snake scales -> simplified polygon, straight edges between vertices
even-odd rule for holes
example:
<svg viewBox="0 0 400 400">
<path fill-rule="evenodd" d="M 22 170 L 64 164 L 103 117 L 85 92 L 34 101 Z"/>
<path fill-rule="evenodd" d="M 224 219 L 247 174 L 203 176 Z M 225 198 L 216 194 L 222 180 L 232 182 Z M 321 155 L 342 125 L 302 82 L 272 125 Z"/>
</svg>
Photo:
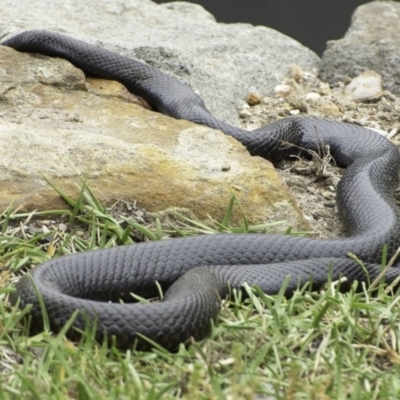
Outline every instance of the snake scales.
<svg viewBox="0 0 400 400">
<path fill-rule="evenodd" d="M 399 181 L 400 157 L 397 148 L 382 136 L 366 128 L 334 121 L 295 117 L 280 120 L 251 132 L 245 131 L 222 122 L 209 113 L 200 97 L 176 79 L 134 60 L 59 34 L 42 31 L 27 31 L 1 43 L 17 50 L 65 58 L 89 75 L 120 81 L 132 92 L 148 101 L 155 110 L 176 118 L 184 119 L 218 129 L 235 138 L 245 146 L 252 155 L 258 155 L 275 162 L 291 154 L 305 153 L 310 150 L 318 151 L 322 144 L 328 145 L 337 164 L 347 168 L 337 189 L 337 205 L 350 236 L 344 239 L 324 240 L 287 236 L 258 234 L 201 236 L 146 243 L 73 255 L 49 261 L 31 270 L 31 276 L 44 301 L 52 329 L 57 330 L 63 326 L 75 310 L 81 310 L 73 326 L 83 330 L 88 321 L 97 323 L 97 338 L 114 335 L 119 348 L 130 348 L 136 340 L 139 347 L 146 347 L 146 341 L 139 339 L 142 334 L 168 349 L 172 349 L 189 338 L 201 339 L 206 335 L 220 308 L 220 299 L 228 293 L 228 281 L 232 288 L 240 288 L 244 282 L 259 286 L 268 294 L 277 293 L 286 277 L 291 276 L 286 292 L 289 296 L 297 287 L 312 281 L 312 289 L 319 289 L 330 276 L 335 280 L 345 275 L 348 283 L 373 279 L 379 274 L 382 249 L 385 244 L 391 257 L 400 244 L 400 215 L 392 197 Z M 43 328 L 41 308 L 31 280 L 23 276 L 9 300 L 15 305 L 20 298 L 20 308 L 32 303 L 33 329 Z M 163 287 L 165 297 L 162 302 L 147 304 L 131 304 L 130 292 L 146 297 L 157 295 L 155 280 Z M 346 255 L 352 251 L 367 266 L 367 273 Z M 389 270 L 386 279 L 391 280 L 398 275 L 397 266 Z"/>
</svg>

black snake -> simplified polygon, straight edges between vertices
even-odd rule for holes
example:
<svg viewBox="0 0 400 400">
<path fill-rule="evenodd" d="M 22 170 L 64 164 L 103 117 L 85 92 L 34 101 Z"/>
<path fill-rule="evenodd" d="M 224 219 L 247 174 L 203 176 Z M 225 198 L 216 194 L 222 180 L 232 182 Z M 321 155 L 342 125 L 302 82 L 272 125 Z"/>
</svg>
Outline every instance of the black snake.
<svg viewBox="0 0 400 400">
<path fill-rule="evenodd" d="M 42 31 L 27 31 L 1 43 L 17 50 L 65 58 L 89 75 L 120 81 L 132 92 L 148 101 L 155 110 L 176 118 L 187 120 L 221 130 L 241 142 L 252 155 L 258 155 L 275 162 L 289 155 L 318 151 L 322 144 L 330 146 L 330 150 L 338 165 L 347 168 L 338 186 L 337 205 L 351 237 L 343 239 L 321 240 L 291 236 L 258 234 L 240 235 L 223 234 L 192 237 L 140 244 L 90 252 L 59 258 L 40 265 L 31 272 L 31 276 L 44 301 L 52 329 L 59 330 L 76 310 L 84 310 L 75 321 L 74 326 L 83 330 L 88 321 L 97 323 L 98 338 L 114 335 L 120 348 L 129 348 L 135 343 L 146 348 L 146 342 L 140 339 L 142 335 L 171 350 L 191 336 L 198 340 L 206 335 L 220 308 L 220 300 L 228 293 L 228 281 L 232 288 L 240 288 L 244 282 L 261 287 L 266 293 L 273 294 L 278 292 L 287 276 L 291 277 L 285 293 L 289 296 L 297 287 L 312 281 L 312 289 L 317 289 L 327 282 L 328 276 L 335 280 L 345 276 L 348 284 L 356 280 L 367 282 L 379 276 L 382 248 L 387 245 L 388 256 L 392 256 L 400 244 L 400 216 L 393 197 L 398 184 L 400 157 L 396 147 L 379 134 L 363 127 L 332 121 L 298 117 L 283 119 L 251 132 L 245 131 L 222 122 L 209 113 L 200 97 L 189 88 L 172 77 L 134 60 L 59 34 Z M 24 277 L 18 282 L 16 291 L 10 298 L 13 305 L 20 299 L 19 307 L 32 304 L 33 328 L 42 329 L 42 314 L 35 290 L 30 279 Z M 145 297 L 157 295 L 156 280 L 166 293 L 163 302 L 147 304 L 130 304 L 132 292 Z M 366 271 L 347 256 L 350 251 L 366 264 Z M 398 274 L 396 265 L 385 277 L 392 281 Z"/>
</svg>

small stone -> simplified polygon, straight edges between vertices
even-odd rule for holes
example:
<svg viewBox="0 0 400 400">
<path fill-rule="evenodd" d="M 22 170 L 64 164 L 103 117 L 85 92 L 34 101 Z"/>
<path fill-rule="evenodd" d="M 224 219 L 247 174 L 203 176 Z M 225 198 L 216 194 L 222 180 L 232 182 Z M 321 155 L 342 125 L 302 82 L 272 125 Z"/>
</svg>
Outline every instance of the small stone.
<svg viewBox="0 0 400 400">
<path fill-rule="evenodd" d="M 290 105 L 292 109 L 298 110 L 301 112 L 308 113 L 308 106 L 306 102 L 305 102 L 303 98 L 299 97 L 296 96 L 295 98 L 294 96 L 290 98 Z"/>
<path fill-rule="evenodd" d="M 300 114 L 300 110 L 296 109 L 294 110 L 290 110 L 290 114 L 292 115 L 296 115 Z"/>
<path fill-rule="evenodd" d="M 322 191 L 321 192 L 322 196 L 326 198 L 327 199 L 331 199 L 332 195 L 332 193 L 328 191 L 324 190 Z"/>
<path fill-rule="evenodd" d="M 262 101 L 262 96 L 256 91 L 250 91 L 246 97 L 246 100 L 249 105 L 252 106 L 260 104 Z"/>
<path fill-rule="evenodd" d="M 275 94 L 280 97 L 285 97 L 290 93 L 292 88 L 290 86 L 282 84 L 275 86 L 274 91 Z"/>
<path fill-rule="evenodd" d="M 381 75 L 372 70 L 368 70 L 359 75 L 355 78 L 346 86 L 345 90 L 345 94 L 349 96 L 353 100 L 357 102 L 363 102 L 374 101 L 378 100 L 382 97 L 383 93 L 382 83 L 382 79 Z"/>
<path fill-rule="evenodd" d="M 249 106 L 244 99 L 239 98 L 235 100 L 235 107 L 238 111 L 239 110 L 246 108 L 249 108 Z"/>
<path fill-rule="evenodd" d="M 239 109 L 239 113 L 238 111 L 240 117 L 242 118 L 246 118 L 251 116 L 252 114 L 250 110 L 245 108 L 240 110 Z"/>
<path fill-rule="evenodd" d="M 341 179 L 333 175 L 331 176 L 329 177 L 331 178 L 329 178 L 332 185 L 333 186 L 333 190 L 335 190 L 335 187 L 336 189 L 340 180 Z"/>
<path fill-rule="evenodd" d="M 221 170 L 225 172 L 230 170 L 231 168 L 231 167 L 228 163 L 224 163 L 223 165 L 222 163 Z"/>
<path fill-rule="evenodd" d="M 143 218 L 145 214 L 143 210 L 139 209 L 140 210 L 135 210 L 134 213 L 136 217 Z M 131 210 L 131 207 L 130 208 Z M 129 211 L 129 208 L 128 209 Z"/>
<path fill-rule="evenodd" d="M 320 99 L 321 95 L 315 92 L 310 92 L 305 96 L 305 100 L 310 103 L 314 103 Z"/>
<path fill-rule="evenodd" d="M 318 89 L 318 93 L 321 95 L 326 95 L 330 93 L 331 89 L 329 84 L 324 82 L 321 82 Z"/>
<path fill-rule="evenodd" d="M 46 227 L 48 226 L 43 225 L 41 226 L 42 230 L 43 233 L 47 233 L 51 231 Z"/>
</svg>

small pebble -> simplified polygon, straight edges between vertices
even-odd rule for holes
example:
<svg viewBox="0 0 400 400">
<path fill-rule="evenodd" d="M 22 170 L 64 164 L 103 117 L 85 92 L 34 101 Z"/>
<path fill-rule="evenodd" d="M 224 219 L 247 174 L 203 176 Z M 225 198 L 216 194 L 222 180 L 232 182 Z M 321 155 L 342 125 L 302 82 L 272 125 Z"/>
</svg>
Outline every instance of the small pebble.
<svg viewBox="0 0 400 400">
<path fill-rule="evenodd" d="M 240 110 L 239 111 L 239 116 L 242 118 L 246 118 L 251 116 L 252 115 L 251 111 L 245 108 Z"/>
<path fill-rule="evenodd" d="M 305 99 L 307 102 L 314 103 L 320 99 L 321 97 L 321 95 L 315 92 L 309 92 L 305 97 Z"/>
<path fill-rule="evenodd" d="M 349 96 L 353 100 L 356 102 L 366 102 L 371 101 L 378 100 L 383 96 L 382 80 L 381 75 L 373 71 L 369 70 L 362 73 L 355 78 L 346 86 L 345 90 L 345 94 Z"/>
<path fill-rule="evenodd" d="M 294 110 L 290 110 L 290 114 L 292 115 L 296 115 L 300 114 L 300 110 L 296 109 Z"/>
<path fill-rule="evenodd" d="M 334 191 L 337 186 L 340 180 L 341 179 L 335 176 L 332 176 L 329 178 L 333 188 Z"/>
<path fill-rule="evenodd" d="M 139 209 L 140 210 L 135 210 L 134 213 L 137 217 L 144 217 L 144 213 L 145 215 L 144 211 Z"/>
<path fill-rule="evenodd" d="M 290 104 L 293 109 L 298 111 L 301 112 L 307 113 L 308 111 L 308 106 L 307 104 L 302 98 L 298 97 L 292 97 L 290 100 Z"/>
<path fill-rule="evenodd" d="M 254 91 L 251 91 L 247 94 L 246 99 L 247 103 L 251 106 L 257 105 L 261 103 L 262 102 L 262 98 L 260 94 L 258 92 Z"/>
<path fill-rule="evenodd" d="M 325 95 L 329 94 L 331 90 L 329 84 L 324 82 L 322 82 L 319 84 L 318 93 L 321 95 Z"/>
<path fill-rule="evenodd" d="M 285 97 L 286 96 L 290 93 L 291 89 L 291 87 L 287 85 L 281 84 L 279 85 L 278 85 L 274 88 L 274 92 L 277 96 L 281 97 Z"/>
<path fill-rule="evenodd" d="M 221 170 L 225 172 L 225 171 L 229 171 L 231 168 L 231 167 L 228 163 L 224 163 L 223 165 L 222 163 Z"/>
</svg>

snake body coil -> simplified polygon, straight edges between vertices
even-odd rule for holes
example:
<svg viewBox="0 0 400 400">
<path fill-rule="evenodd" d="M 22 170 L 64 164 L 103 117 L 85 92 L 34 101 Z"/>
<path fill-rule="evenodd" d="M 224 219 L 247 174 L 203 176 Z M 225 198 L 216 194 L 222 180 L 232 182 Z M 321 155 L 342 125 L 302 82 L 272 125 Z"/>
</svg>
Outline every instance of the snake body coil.
<svg viewBox="0 0 400 400">
<path fill-rule="evenodd" d="M 245 281 L 250 285 L 256 284 L 268 294 L 277 293 L 286 277 L 291 276 L 286 292 L 289 296 L 297 287 L 312 281 L 312 289 L 319 289 L 330 277 L 335 280 L 345 276 L 348 282 L 373 280 L 379 273 L 382 249 L 387 244 L 388 256 L 392 256 L 400 244 L 400 214 L 392 199 L 399 180 L 400 158 L 397 148 L 382 136 L 368 129 L 339 122 L 307 118 L 289 118 L 278 121 L 251 132 L 230 126 L 211 115 L 200 98 L 192 90 L 175 79 L 139 62 L 62 35 L 43 31 L 28 31 L 7 40 L 2 44 L 20 51 L 63 57 L 88 74 L 121 82 L 132 92 L 144 98 L 158 111 L 173 117 L 187 120 L 221 130 L 241 142 L 252 155 L 258 155 L 275 162 L 291 154 L 300 154 L 299 149 L 318 151 L 322 145 L 329 145 L 331 153 L 339 165 L 347 168 L 337 189 L 337 205 L 351 237 L 345 239 L 323 240 L 288 236 L 255 234 L 201 236 L 140 244 L 79 254 L 52 260 L 37 267 L 30 274 L 44 301 L 52 328 L 56 330 L 62 327 L 76 310 L 81 310 L 73 326 L 83 330 L 88 321 L 97 323 L 98 338 L 114 335 L 120 348 L 130 348 L 138 338 L 138 345 L 145 348 L 147 342 L 139 339 L 143 335 L 171 350 L 191 336 L 198 340 L 206 335 L 220 308 L 220 298 L 226 296 L 228 283 L 234 288 L 240 288 Z M 42 313 L 32 281 L 25 277 L 18 282 L 16 292 L 10 297 L 13 305 L 20 299 L 20 308 L 31 303 L 34 327 L 39 330 L 42 326 Z M 118 300 L 131 301 L 130 292 L 146 297 L 157 295 L 156 280 L 166 292 L 163 302 L 148 304 L 120 304 Z M 367 273 L 347 256 L 350 251 L 366 264 Z M 385 276 L 389 280 L 394 279 L 398 272 L 396 266 Z"/>
</svg>

